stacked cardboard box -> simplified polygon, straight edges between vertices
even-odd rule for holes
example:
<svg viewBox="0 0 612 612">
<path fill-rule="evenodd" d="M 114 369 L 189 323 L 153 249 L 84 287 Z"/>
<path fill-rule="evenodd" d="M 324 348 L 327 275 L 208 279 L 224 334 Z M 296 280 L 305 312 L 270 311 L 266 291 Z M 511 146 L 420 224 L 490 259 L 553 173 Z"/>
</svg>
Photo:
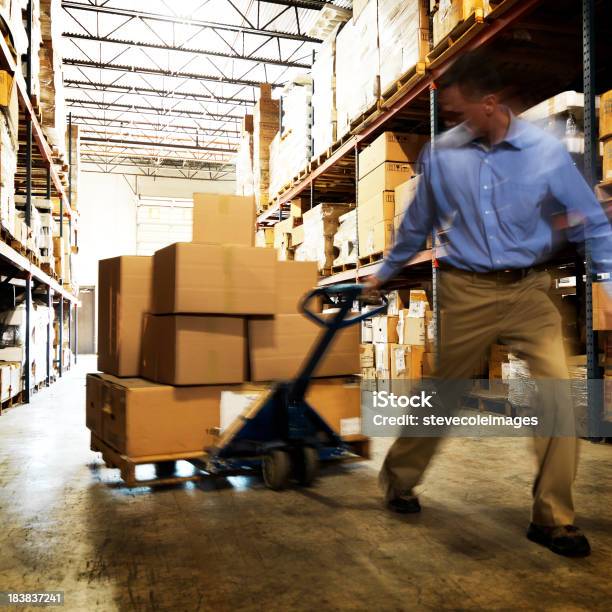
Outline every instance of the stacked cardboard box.
<svg viewBox="0 0 612 612">
<path fill-rule="evenodd" d="M 426 136 L 389 132 L 385 132 L 359 154 L 358 197 L 359 256 L 364 256 L 384 251 L 392 245 L 394 239 L 395 207 L 395 188 L 412 178 L 417 172 L 416 162 L 421 149 L 427 140 Z"/>
<path fill-rule="evenodd" d="M 612 330 L 612 281 L 592 283 L 593 324 L 593 329 L 598 330 Z"/>
<path fill-rule="evenodd" d="M 15 199 L 15 176 L 17 168 L 17 159 L 16 146 L 11 135 L 10 125 L 5 113 L 0 116 L 0 222 L 10 235 L 16 238 Z M 10 88 L 16 91 L 16 86 L 12 85 L 12 78 Z M 8 107 L 3 106 L 3 110 L 8 111 Z M 4 101 L 8 101 L 5 97 Z"/>
<path fill-rule="evenodd" d="M 312 156 L 312 105 L 313 83 L 310 75 L 302 75 L 286 85 L 281 92 L 280 101 L 281 116 L 280 121 L 280 129 L 274 138 L 270 146 L 270 186 L 269 191 L 270 199 L 274 198 L 285 184 L 295 177 L 306 167 Z"/>
<path fill-rule="evenodd" d="M 361 358 L 362 378 L 377 381 L 377 385 L 392 389 L 394 385 L 399 392 L 408 392 L 414 382 L 433 373 L 433 336 L 431 326 L 432 316 L 425 290 L 411 290 L 389 292 L 389 307 L 385 315 L 375 317 L 365 322 L 362 328 L 361 343 Z"/>
<path fill-rule="evenodd" d="M 236 162 L 236 194 L 243 196 L 250 196 L 254 194 L 253 156 L 254 149 L 253 134 L 253 115 L 247 113 L 243 119 L 242 127 Z"/>
<path fill-rule="evenodd" d="M 271 98 L 271 84 L 260 85 L 260 97 L 254 108 L 253 156 L 254 188 L 255 199 L 258 211 L 267 206 L 269 202 L 270 167 L 269 163 L 270 145 L 279 129 L 279 102 Z"/>
<path fill-rule="evenodd" d="M 612 180 L 612 90 L 604 93 L 600 98 L 599 121 L 599 135 L 601 142 L 601 146 L 603 154 L 603 182 Z"/>
<path fill-rule="evenodd" d="M 338 229 L 340 217 L 350 211 L 352 207 L 350 204 L 332 204 L 322 203 L 303 213 L 302 220 L 303 235 L 299 245 L 295 246 L 294 257 L 296 261 L 316 261 L 320 271 L 331 268 L 333 262 L 337 255 L 334 246 L 334 237 Z"/>
<path fill-rule="evenodd" d="M 298 313 L 298 301 L 317 281 L 317 264 L 278 261 L 274 249 L 254 247 L 254 198 L 195 194 L 193 242 L 173 244 L 156 252 L 152 257 L 121 257 L 100 262 L 99 295 L 99 366 L 106 374 L 88 376 L 87 423 L 93 433 L 118 451 L 133 456 L 200 451 L 213 442 L 212 430 L 221 426 L 221 397 L 224 391 L 240 391 L 245 381 L 271 381 L 295 376 L 320 329 Z M 358 331 L 342 333 L 315 374 L 319 376 L 344 376 L 358 371 Z M 328 398 L 337 399 L 338 391 L 321 394 Z M 359 414 L 359 402 L 349 410 Z"/>
<path fill-rule="evenodd" d="M 293 249 L 292 233 L 295 222 L 295 217 L 289 216 L 288 218 L 275 224 L 273 230 L 273 246 L 277 252 L 279 260 L 285 261 L 293 259 Z"/>
<path fill-rule="evenodd" d="M 334 266 L 357 263 L 357 221 L 356 208 L 346 213 L 339 217 L 339 225 L 333 239 L 334 251 L 339 253 L 333 262 Z"/>
<path fill-rule="evenodd" d="M 412 68 L 420 64 L 419 69 L 424 71 L 424 64 L 426 55 L 429 51 L 429 32 L 428 9 L 426 0 L 410 0 L 401 2 L 397 0 L 378 0 L 378 32 L 380 51 L 380 81 L 381 91 L 384 92 L 395 84 L 396 80 Z"/>
</svg>

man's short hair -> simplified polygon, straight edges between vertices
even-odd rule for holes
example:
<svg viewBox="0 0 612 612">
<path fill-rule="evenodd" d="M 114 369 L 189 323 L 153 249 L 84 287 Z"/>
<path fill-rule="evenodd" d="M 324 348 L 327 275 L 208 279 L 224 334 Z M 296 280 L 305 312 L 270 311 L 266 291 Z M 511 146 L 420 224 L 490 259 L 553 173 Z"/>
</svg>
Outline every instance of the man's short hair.
<svg viewBox="0 0 612 612">
<path fill-rule="evenodd" d="M 460 56 L 436 82 L 439 89 L 444 89 L 456 84 L 464 95 L 481 97 L 489 94 L 498 93 L 503 89 L 503 83 L 496 66 L 496 62 L 492 54 L 488 54 L 480 50 L 468 52 Z"/>
</svg>

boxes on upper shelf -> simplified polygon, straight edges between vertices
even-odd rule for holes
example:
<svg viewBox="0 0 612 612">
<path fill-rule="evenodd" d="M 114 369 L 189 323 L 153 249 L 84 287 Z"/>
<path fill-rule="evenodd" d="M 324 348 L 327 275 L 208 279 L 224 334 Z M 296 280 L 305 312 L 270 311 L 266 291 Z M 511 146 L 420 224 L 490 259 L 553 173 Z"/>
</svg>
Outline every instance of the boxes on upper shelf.
<svg viewBox="0 0 612 612">
<path fill-rule="evenodd" d="M 239 317 L 172 315 L 146 315 L 144 321 L 141 376 L 159 383 L 177 385 L 194 385 L 242 383 L 245 379 L 245 320 Z"/>
<path fill-rule="evenodd" d="M 433 42 L 435 47 L 444 37 L 451 33 L 454 28 L 462 22 L 470 17 L 472 13 L 476 13 L 482 18 L 490 11 L 489 0 L 441 0 L 439 4 L 438 9 L 433 15 Z"/>
<path fill-rule="evenodd" d="M 381 191 L 368 200 L 360 201 L 358 208 L 358 231 L 359 255 L 364 256 L 383 251 L 391 247 L 394 239 L 393 225 L 395 206 L 395 197 L 393 191 Z"/>
<path fill-rule="evenodd" d="M 192 314 L 274 314 L 277 300 L 276 269 L 276 254 L 274 250 L 254 247 L 217 245 L 201 243 L 176 243 L 156 252 L 153 257 L 153 271 L 155 279 L 153 290 L 153 314 L 187 313 Z"/>
<path fill-rule="evenodd" d="M 139 256 L 123 256 L 99 261 L 98 280 L 98 366 L 102 371 L 119 376 L 138 376 L 140 371 L 142 322 L 143 314 L 150 309 L 153 280 L 153 263 L 151 257 Z"/>
<path fill-rule="evenodd" d="M 281 314 L 271 318 L 254 318 L 248 320 L 251 380 L 256 381 L 284 380 L 294 378 L 316 342 L 321 329 L 301 314 Z M 315 376 L 335 376 L 355 374 L 359 371 L 359 326 L 352 326 L 340 332 L 321 361 L 315 372 Z"/>
<path fill-rule="evenodd" d="M 397 162 L 414 164 L 418 159 L 422 147 L 429 141 L 429 137 L 423 135 L 406 133 L 393 132 L 389 131 L 382 134 L 368 146 L 359 153 L 359 161 L 358 159 L 359 173 L 358 178 L 360 180 L 379 166 L 386 162 Z"/>
<path fill-rule="evenodd" d="M 395 187 L 394 193 L 395 193 L 394 231 L 396 236 L 406 211 L 413 201 L 416 196 L 419 178 L 419 174 Z"/>
<path fill-rule="evenodd" d="M 381 164 L 375 168 L 358 181 L 358 205 L 378 195 L 384 191 L 393 191 L 395 187 L 406 181 L 416 174 L 415 168 L 412 164 L 400 162 L 392 162 L 388 161 Z"/>
<path fill-rule="evenodd" d="M 254 246 L 255 230 L 255 199 L 251 196 L 224 195 L 200 193 L 195 193 L 193 197 L 194 201 L 193 218 L 193 241 L 197 242 L 232 245 Z"/>
</svg>

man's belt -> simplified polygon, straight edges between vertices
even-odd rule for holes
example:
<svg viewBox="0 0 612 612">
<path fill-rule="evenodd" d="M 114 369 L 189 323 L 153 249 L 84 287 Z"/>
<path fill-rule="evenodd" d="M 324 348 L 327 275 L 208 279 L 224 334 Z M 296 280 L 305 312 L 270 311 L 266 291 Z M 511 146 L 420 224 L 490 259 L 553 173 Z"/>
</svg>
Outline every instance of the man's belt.
<svg viewBox="0 0 612 612">
<path fill-rule="evenodd" d="M 526 278 L 529 274 L 546 270 L 548 266 L 540 264 L 524 268 L 517 268 L 501 270 L 496 270 L 484 272 L 478 272 L 457 268 L 449 265 L 439 260 L 438 265 L 439 269 L 452 272 L 466 274 L 493 281 L 509 283 L 514 283 Z"/>
</svg>

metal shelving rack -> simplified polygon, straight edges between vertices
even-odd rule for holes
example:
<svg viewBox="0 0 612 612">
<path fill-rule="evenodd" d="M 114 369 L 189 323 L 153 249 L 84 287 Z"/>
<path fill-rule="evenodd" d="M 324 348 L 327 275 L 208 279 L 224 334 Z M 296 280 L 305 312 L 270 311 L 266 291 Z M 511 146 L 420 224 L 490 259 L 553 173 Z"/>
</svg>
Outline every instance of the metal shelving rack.
<svg viewBox="0 0 612 612">
<path fill-rule="evenodd" d="M 46 197 L 51 198 L 54 189 L 60 200 L 59 214 L 60 218 L 60 235 L 63 231 L 63 220 L 67 218 L 70 224 L 75 215 L 71 207 L 60 177 L 54 165 L 52 151 L 46 139 L 31 100 L 31 59 L 32 7 L 31 0 L 28 4 L 27 17 L 28 21 L 26 29 L 28 34 L 27 73 L 24 78 L 4 38 L 0 36 L 0 69 L 6 70 L 12 74 L 17 92 L 19 107 L 25 118 L 26 126 L 26 200 L 25 219 L 29 226 L 32 207 L 32 190 L 33 168 L 43 168 L 46 172 Z M 26 320 L 25 359 L 22 402 L 29 403 L 32 390 L 30 359 L 32 296 L 34 291 L 42 289 L 46 296 L 47 304 L 51 308 L 55 300 L 59 307 L 60 325 L 59 341 L 60 353 L 58 372 L 62 375 L 63 310 L 66 304 L 70 314 L 79 304 L 78 298 L 29 259 L 4 242 L 0 240 L 0 261 L 8 270 L 3 284 L 8 284 L 14 279 L 24 280 L 25 288 Z M 45 383 L 50 385 L 52 366 L 51 323 L 47 324 L 47 357 Z M 37 166 L 34 166 L 34 143 L 38 151 Z M 69 325 L 69 342 L 72 347 L 73 335 Z"/>
<path fill-rule="evenodd" d="M 524 18 L 530 18 L 534 10 L 546 4 L 546 0 L 501 0 L 481 22 L 475 21 L 455 43 L 429 61 L 425 73 L 411 78 L 390 98 L 382 102 L 360 125 L 354 126 L 349 135 L 336 144 L 329 155 L 304 173 L 265 210 L 257 217 L 260 227 L 271 226 L 282 219 L 290 201 L 308 193 L 311 207 L 314 203 L 314 185 L 316 180 L 332 170 L 344 158 L 354 153 L 356 161 L 359 151 L 385 130 L 402 129 L 398 122 L 403 112 L 427 96 L 426 105 L 419 131 L 428 132 L 434 142 L 437 129 L 437 101 L 435 82 L 445 71 L 458 55 L 497 40 L 513 25 L 517 24 Z M 581 0 L 582 63 L 584 99 L 585 177 L 592 186 L 596 183 L 598 147 L 595 107 L 595 20 L 596 0 Z M 577 292 L 584 291 L 586 322 L 587 376 L 589 380 L 601 379 L 602 373 L 597 362 L 597 337 L 592 326 L 592 301 L 591 292 L 592 274 L 589 244 L 586 248 L 585 283 L 580 283 L 577 270 Z M 603 395 L 600 385 L 588 384 L 589 431 L 608 437 L 612 436 L 612 423 L 604 421 L 602 415 Z M 435 317 L 437 323 L 437 268 L 432 249 L 428 249 L 417 254 L 405 267 L 406 273 L 420 272 L 421 278 L 431 278 Z M 374 273 L 380 268 L 381 261 L 334 274 L 320 280 L 321 285 L 358 280 Z M 544 30 L 549 24 L 541 24 Z"/>
</svg>

